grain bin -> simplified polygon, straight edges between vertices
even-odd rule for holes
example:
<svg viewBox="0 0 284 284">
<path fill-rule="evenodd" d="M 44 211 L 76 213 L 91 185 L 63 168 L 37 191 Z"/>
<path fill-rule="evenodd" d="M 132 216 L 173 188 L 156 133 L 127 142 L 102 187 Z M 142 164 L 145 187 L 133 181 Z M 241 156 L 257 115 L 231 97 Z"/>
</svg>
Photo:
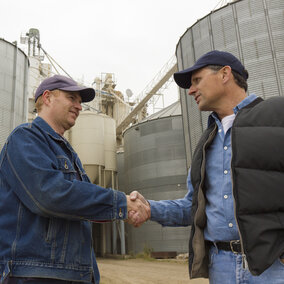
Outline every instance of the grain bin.
<svg viewBox="0 0 284 284">
<path fill-rule="evenodd" d="M 184 139 L 181 116 L 180 103 L 177 102 L 167 108 L 147 118 L 147 120 L 133 126 L 126 130 L 124 134 L 124 170 L 123 181 L 127 194 L 136 189 L 148 199 L 158 200 L 165 199 L 174 199 L 183 197 L 187 191 L 186 186 L 187 168 L 186 170 Z M 176 228 L 164 227 L 152 221 L 149 221 L 137 229 L 127 225 L 127 236 L 128 252 L 138 253 L 147 248 L 151 249 L 155 252 L 174 252 L 178 253 L 187 252 L 188 248 L 189 228 Z"/>
<path fill-rule="evenodd" d="M 22 50 L 21 50 L 15 45 L 3 39 L 0 39 L 0 98 L 1 102 L 0 107 L 0 150 L 3 146 L 6 139 L 12 130 L 18 125 L 27 121 L 28 96 L 27 91 L 27 87 L 29 63 L 28 58 Z"/>
<path fill-rule="evenodd" d="M 212 12 L 198 21 L 185 32 L 181 37 L 177 45 L 176 52 L 179 71 L 185 69 L 193 65 L 198 58 L 207 52 L 216 49 L 230 52 L 240 59 L 248 71 L 249 75 L 248 83 L 249 87 L 249 93 L 254 93 L 265 99 L 274 96 L 284 96 L 284 19 L 283 15 L 284 7 L 284 0 L 239 0 L 231 3 L 217 10 Z M 193 98 L 187 95 L 187 90 L 180 89 L 180 97 L 182 109 L 185 139 L 187 162 L 187 167 L 190 167 L 192 156 L 197 143 L 202 133 L 207 126 L 208 112 L 200 112 Z"/>
<path fill-rule="evenodd" d="M 91 111 L 82 111 L 76 121 L 76 123 L 68 132 L 66 136 L 72 146 L 79 156 L 85 170 L 92 183 L 105 187 L 117 188 L 116 161 L 116 145 L 115 120 L 103 114 L 98 114 Z M 93 224 L 93 233 L 94 247 L 96 254 L 102 256 L 107 253 L 111 253 L 112 249 L 116 247 L 116 240 L 112 242 L 112 235 L 116 235 L 115 224 L 109 223 L 102 224 Z"/>
</svg>

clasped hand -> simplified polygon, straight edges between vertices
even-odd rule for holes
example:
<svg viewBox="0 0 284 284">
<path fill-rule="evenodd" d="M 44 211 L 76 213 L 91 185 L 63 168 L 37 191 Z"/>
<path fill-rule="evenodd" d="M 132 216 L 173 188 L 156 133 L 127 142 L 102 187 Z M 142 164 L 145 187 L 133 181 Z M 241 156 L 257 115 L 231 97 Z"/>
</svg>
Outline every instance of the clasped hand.
<svg viewBox="0 0 284 284">
<path fill-rule="evenodd" d="M 150 206 L 148 202 L 139 192 L 135 191 L 132 191 L 129 196 L 128 194 L 127 197 L 128 217 L 127 222 L 135 227 L 139 227 L 151 217 L 151 211 Z"/>
</svg>

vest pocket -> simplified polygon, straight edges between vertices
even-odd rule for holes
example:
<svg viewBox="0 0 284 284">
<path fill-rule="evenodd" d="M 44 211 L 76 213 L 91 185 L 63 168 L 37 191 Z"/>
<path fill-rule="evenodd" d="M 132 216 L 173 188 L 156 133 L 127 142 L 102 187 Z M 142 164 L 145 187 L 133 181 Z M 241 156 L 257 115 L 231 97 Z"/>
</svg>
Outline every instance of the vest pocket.
<svg viewBox="0 0 284 284">
<path fill-rule="evenodd" d="M 282 229 L 284 229 L 284 212 L 278 212 L 276 213 L 279 221 L 281 225 Z"/>
</svg>

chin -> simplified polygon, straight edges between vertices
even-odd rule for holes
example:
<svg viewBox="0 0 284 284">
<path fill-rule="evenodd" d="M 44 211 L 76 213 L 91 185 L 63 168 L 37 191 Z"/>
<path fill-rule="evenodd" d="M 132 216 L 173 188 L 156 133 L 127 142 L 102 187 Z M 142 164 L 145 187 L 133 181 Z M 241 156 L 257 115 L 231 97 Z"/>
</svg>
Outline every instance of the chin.
<svg viewBox="0 0 284 284">
<path fill-rule="evenodd" d="M 73 121 L 69 121 L 68 126 L 69 128 L 67 129 L 69 129 L 75 125 L 75 120 Z"/>
<path fill-rule="evenodd" d="M 199 104 L 198 107 L 200 111 L 210 111 L 210 108 L 205 105 Z"/>
</svg>

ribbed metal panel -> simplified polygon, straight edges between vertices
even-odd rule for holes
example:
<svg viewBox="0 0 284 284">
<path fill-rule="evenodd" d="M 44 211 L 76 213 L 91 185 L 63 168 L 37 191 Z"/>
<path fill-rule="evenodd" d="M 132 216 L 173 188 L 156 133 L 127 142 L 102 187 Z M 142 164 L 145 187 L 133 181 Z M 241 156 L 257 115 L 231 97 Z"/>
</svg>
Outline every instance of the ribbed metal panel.
<svg viewBox="0 0 284 284">
<path fill-rule="evenodd" d="M 234 16 L 233 11 L 231 7 L 227 8 L 229 9 L 224 10 L 222 9 L 215 12 L 210 15 L 211 23 L 212 34 L 212 38 L 214 38 L 214 49 L 221 50 L 225 47 L 227 51 L 228 51 L 234 54 L 239 57 L 238 50 L 237 40 L 236 27 L 234 20 Z"/>
<path fill-rule="evenodd" d="M 284 5 L 284 0 L 240 0 L 231 3 L 220 9 L 211 13 L 200 20 L 186 31 L 179 41 L 177 45 L 176 53 L 178 65 L 178 69 L 182 70 L 192 65 L 200 56 L 209 51 L 215 49 L 231 52 L 241 60 L 249 73 L 249 93 L 254 93 L 264 98 L 268 98 L 274 96 L 284 96 L 284 19 L 283 15 Z M 190 167 L 192 155 L 197 142 L 207 125 L 207 121 L 208 113 L 200 113 L 195 102 L 191 97 L 187 96 L 185 91 L 180 88 L 180 96 L 187 153 L 187 167 Z"/>
<path fill-rule="evenodd" d="M 208 18 L 204 18 L 204 19 L 198 22 L 192 29 L 193 42 L 195 50 L 195 54 L 196 58 L 198 58 L 203 54 L 212 49 L 211 43 L 210 41 L 209 20 Z M 198 48 L 195 47 L 199 46 L 198 47 Z"/>
<path fill-rule="evenodd" d="M 117 158 L 117 169 L 118 175 L 117 173 L 118 181 L 118 189 L 125 192 L 125 178 L 124 161 L 124 152 L 118 152 L 116 156 Z"/>
<path fill-rule="evenodd" d="M 0 150 L 3 146 L 6 139 L 14 127 L 27 120 L 27 88 L 28 68 L 29 64 L 27 56 L 19 49 L 14 45 L 0 38 L 0 102 Z"/>
<path fill-rule="evenodd" d="M 191 148 L 189 126 L 189 117 L 184 115 L 182 117 L 183 128 L 184 130 L 185 151 L 186 152 L 187 162 L 189 159 L 189 163 L 191 163 Z M 178 69 L 183 71 L 184 67 L 185 61 L 190 61 L 189 53 L 190 55 L 189 49 L 182 49 L 182 42 L 179 42 L 178 46 L 177 47 L 176 55 L 178 64 Z M 183 113 L 187 113 L 187 102 L 188 102 L 187 98 L 187 94 L 186 90 L 182 89 L 180 89 L 180 93 L 181 111 Z M 189 42 L 191 38 L 191 33 L 186 33 L 186 35 L 190 37 L 188 40 Z M 192 57 L 192 62 L 194 62 L 193 58 Z M 188 54 L 186 55 L 188 56 L 184 55 L 184 54 Z"/>
<path fill-rule="evenodd" d="M 158 200 L 182 198 L 187 193 L 186 183 L 187 172 L 185 158 L 184 138 L 181 115 L 176 115 L 147 121 L 131 127 L 124 134 L 124 178 L 124 183 L 127 194 L 136 189 L 140 192 L 148 199 Z M 164 228 L 160 225 L 154 222 L 149 221 L 138 229 L 131 226 L 126 225 L 128 252 L 136 253 L 141 252 L 147 246 L 157 252 L 174 251 L 179 253 L 187 251 L 189 234 L 189 228 Z M 120 168 L 123 168 L 122 162 Z"/>
</svg>

